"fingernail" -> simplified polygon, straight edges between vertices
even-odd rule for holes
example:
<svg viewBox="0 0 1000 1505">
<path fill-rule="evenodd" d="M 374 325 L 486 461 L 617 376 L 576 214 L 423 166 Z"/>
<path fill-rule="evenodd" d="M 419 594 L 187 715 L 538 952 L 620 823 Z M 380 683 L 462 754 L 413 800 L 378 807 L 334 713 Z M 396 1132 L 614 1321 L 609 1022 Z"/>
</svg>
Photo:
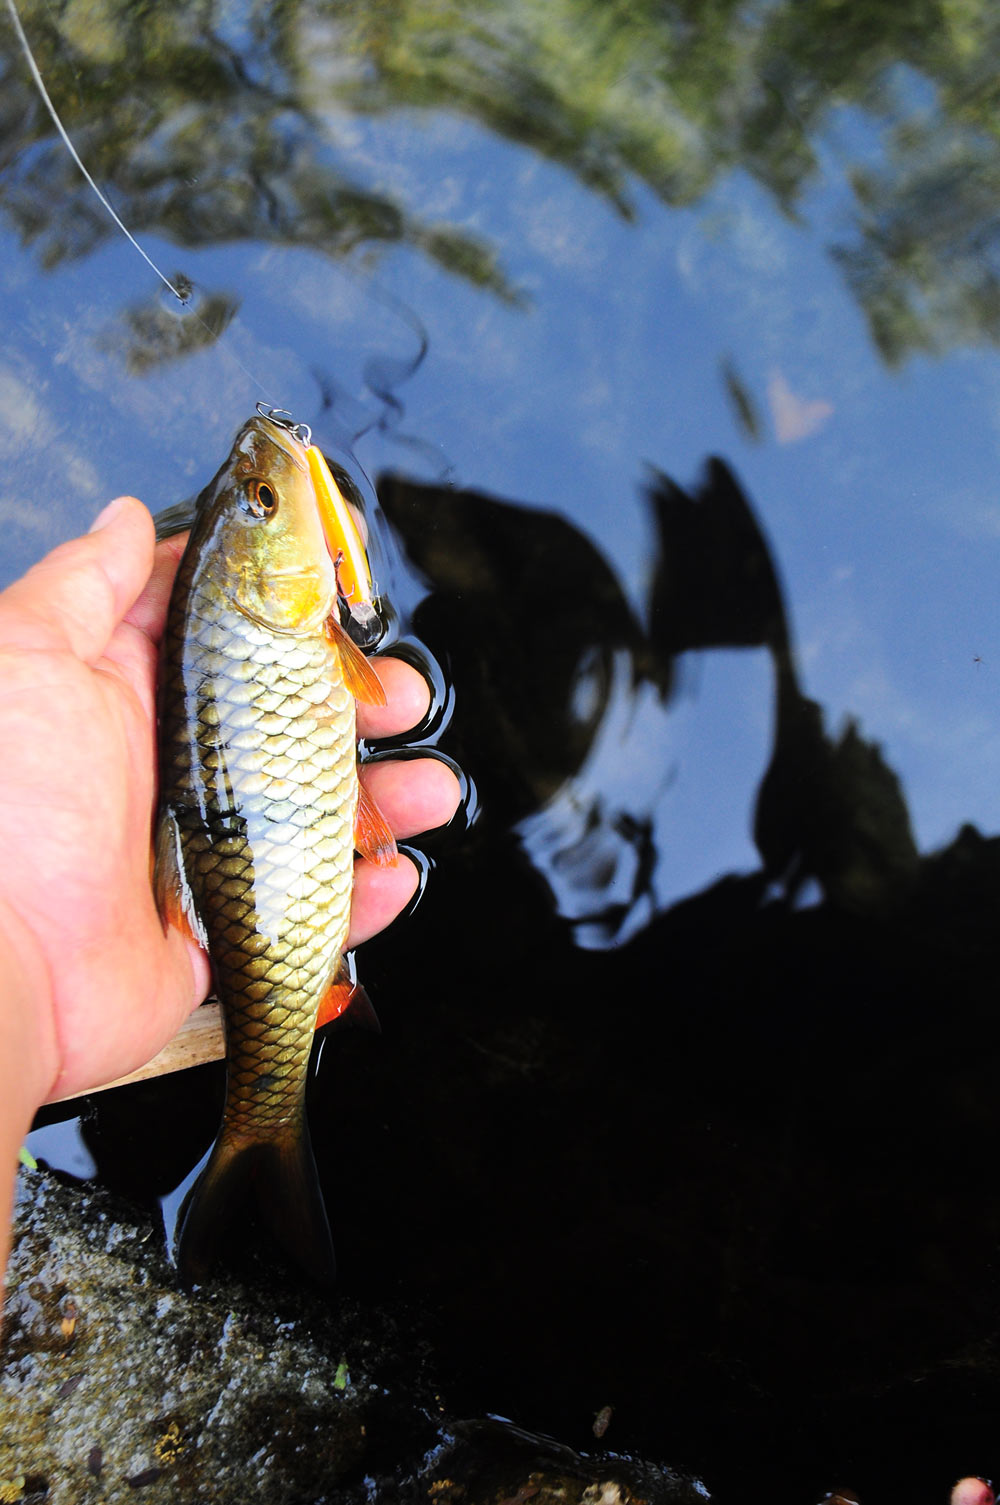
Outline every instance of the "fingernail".
<svg viewBox="0 0 1000 1505">
<path fill-rule="evenodd" d="M 88 531 L 93 533 L 107 526 L 121 511 L 126 504 L 128 498 L 120 497 L 113 500 L 102 509 L 92 523 Z"/>
</svg>

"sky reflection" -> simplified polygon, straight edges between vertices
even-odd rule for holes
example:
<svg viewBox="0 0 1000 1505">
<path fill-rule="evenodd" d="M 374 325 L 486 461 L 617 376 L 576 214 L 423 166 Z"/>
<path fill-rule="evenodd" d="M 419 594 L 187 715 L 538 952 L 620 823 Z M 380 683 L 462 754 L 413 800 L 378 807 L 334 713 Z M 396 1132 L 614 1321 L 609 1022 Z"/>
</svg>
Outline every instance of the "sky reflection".
<svg viewBox="0 0 1000 1505">
<path fill-rule="evenodd" d="M 724 47 L 705 14 L 672 33 L 643 8 L 582 43 L 568 67 L 594 105 L 592 134 L 572 110 L 571 79 L 547 101 L 532 89 L 577 23 L 571 5 L 551 13 L 542 34 L 500 28 L 497 71 L 485 80 L 456 9 L 440 52 L 406 52 L 413 16 L 396 7 L 392 34 L 378 31 L 378 7 L 331 22 L 303 6 L 270 38 L 227 12 L 204 35 L 204 104 L 186 97 L 166 45 L 148 56 L 147 121 L 132 142 L 112 117 L 99 153 L 87 82 L 128 55 L 112 37 L 53 36 L 29 6 L 25 18 L 51 82 L 109 190 L 169 276 L 180 268 L 222 312 L 220 337 L 182 353 L 141 313 L 157 296 L 136 254 L 95 221 L 70 163 L 18 133 L 41 116 L 4 114 L 0 209 L 21 232 L 0 235 L 5 350 L 0 361 L 0 513 L 7 531 L 4 578 L 88 520 L 109 493 L 132 489 L 158 509 L 199 488 L 258 396 L 290 407 L 331 444 L 359 435 L 358 458 L 371 475 L 389 467 L 537 505 L 573 521 L 613 566 L 634 609 L 643 610 L 654 549 L 638 490 L 647 461 L 689 484 L 712 453 L 725 457 L 754 501 L 783 578 L 807 694 L 823 704 L 831 727 L 853 714 L 902 777 L 921 849 L 947 843 L 963 820 L 1000 830 L 997 579 L 1000 549 L 996 480 L 1000 411 L 989 247 L 994 155 L 957 33 L 935 54 L 916 33 L 878 38 L 858 23 L 825 58 L 819 19 L 784 7 L 727 7 L 734 24 Z M 648 141 L 601 48 L 635 60 L 654 104 Z M 719 872 L 742 868 L 748 837 L 744 822 L 708 845 Z M 233 110 L 267 132 L 244 160 L 234 156 Z M 782 81 L 771 97 L 756 93 L 739 57 Z M 395 587 L 412 605 L 420 588 L 397 560 Z M 8 37 L 7 83 L 30 100 Z M 741 784 L 736 758 L 719 780 Z M 231 57 L 249 62 L 241 83 Z"/>
</svg>

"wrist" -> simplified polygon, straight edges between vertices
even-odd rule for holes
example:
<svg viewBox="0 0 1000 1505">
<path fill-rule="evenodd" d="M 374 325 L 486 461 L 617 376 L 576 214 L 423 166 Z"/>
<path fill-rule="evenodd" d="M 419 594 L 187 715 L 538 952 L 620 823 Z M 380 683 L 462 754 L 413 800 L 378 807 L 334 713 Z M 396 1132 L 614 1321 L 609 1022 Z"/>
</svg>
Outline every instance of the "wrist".
<svg viewBox="0 0 1000 1505">
<path fill-rule="evenodd" d="M 47 969 L 33 938 L 12 912 L 0 902 L 0 1309 L 3 1297 L 2 1279 L 9 1247 L 13 1186 L 18 1152 L 35 1112 L 47 1095 L 56 1074 L 58 1055 L 55 1035 L 53 1003 Z"/>
<path fill-rule="evenodd" d="M 54 1024 L 54 1013 L 49 972 L 31 933 L 6 905 L 0 900 L 0 1105 L 0 1153 L 7 1154 L 12 1144 L 15 1153 L 35 1113 L 49 1095 L 58 1072 L 58 1048 Z"/>
</svg>

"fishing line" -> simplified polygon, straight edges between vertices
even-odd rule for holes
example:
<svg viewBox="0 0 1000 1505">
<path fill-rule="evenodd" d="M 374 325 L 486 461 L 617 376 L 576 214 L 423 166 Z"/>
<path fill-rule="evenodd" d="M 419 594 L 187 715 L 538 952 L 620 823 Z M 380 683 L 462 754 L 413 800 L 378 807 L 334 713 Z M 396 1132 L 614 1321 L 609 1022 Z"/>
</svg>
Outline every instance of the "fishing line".
<svg viewBox="0 0 1000 1505">
<path fill-rule="evenodd" d="M 409 307 L 370 278 L 365 289 L 368 295 L 388 308 L 412 329 L 417 341 L 417 351 L 410 359 L 397 362 L 374 358 L 367 363 L 362 379 L 371 393 L 384 404 L 384 411 L 363 423 L 350 434 L 351 447 L 372 428 L 392 437 L 395 442 L 415 450 L 433 461 L 437 470 L 448 477 L 453 471 L 452 463 L 436 447 L 397 431 L 404 407 L 395 394 L 395 387 L 412 377 L 423 362 L 429 347 L 429 337 L 421 320 Z M 190 304 L 190 295 L 165 275 L 124 223 L 85 165 L 63 123 L 47 89 L 24 29 L 14 0 L 4 0 L 36 88 L 69 155 L 111 219 L 164 286 L 183 308 L 187 317 L 193 317 L 257 389 L 269 400 L 271 393 L 230 347 L 222 342 L 220 332 L 212 327 Z M 323 397 L 323 383 L 314 371 Z"/>
<path fill-rule="evenodd" d="M 48 92 L 22 25 L 14 0 L 4 0 L 34 82 L 56 129 L 71 157 L 86 181 L 116 225 L 158 278 L 179 302 L 189 316 L 193 316 L 212 338 L 213 342 L 219 342 L 219 331 L 213 329 L 196 309 L 188 307 L 189 298 L 167 278 L 122 221 L 112 205 L 86 167 L 67 132 Z M 266 396 L 270 395 L 264 386 L 230 348 L 225 353 L 233 360 L 248 379 Z"/>
<path fill-rule="evenodd" d="M 373 427 L 435 461 L 440 472 L 442 458 L 437 449 L 414 437 L 397 432 L 404 407 L 395 394 L 394 388 L 414 375 L 422 363 L 429 347 L 429 338 L 423 323 L 409 307 L 370 279 L 366 291 L 409 325 L 417 340 L 417 351 L 409 360 L 396 363 L 375 358 L 368 362 L 363 377 L 366 387 L 384 404 L 385 410 L 362 424 L 351 436 L 352 445 Z M 19 16 L 14 0 L 4 0 L 35 85 L 58 134 L 76 166 L 116 226 L 185 311 L 187 317 L 193 317 L 260 392 L 269 399 L 271 395 L 264 385 L 244 364 L 232 349 L 222 346 L 220 335 L 189 303 L 189 296 L 164 274 L 126 226 L 82 160 L 59 115 L 47 89 Z M 445 455 L 443 473 L 449 477 L 454 467 Z"/>
<path fill-rule="evenodd" d="M 5 0 L 34 81 L 50 116 L 64 144 L 78 168 L 112 219 L 157 276 L 182 304 L 186 301 L 183 296 L 168 278 L 163 274 L 124 224 L 109 201 L 84 164 L 64 127 L 48 92 L 22 26 L 19 15 L 13 0 Z"/>
</svg>

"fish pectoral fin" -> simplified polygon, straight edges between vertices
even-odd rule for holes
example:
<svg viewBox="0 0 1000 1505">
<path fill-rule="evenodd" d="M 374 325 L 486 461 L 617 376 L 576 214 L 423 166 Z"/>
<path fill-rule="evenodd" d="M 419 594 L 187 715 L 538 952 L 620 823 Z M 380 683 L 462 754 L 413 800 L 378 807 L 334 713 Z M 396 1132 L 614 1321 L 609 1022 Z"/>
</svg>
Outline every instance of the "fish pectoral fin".
<svg viewBox="0 0 1000 1505">
<path fill-rule="evenodd" d="M 184 872 L 179 827 L 174 811 L 168 806 L 160 810 L 154 844 L 154 862 L 152 879 L 154 896 L 164 927 L 172 927 L 207 950 L 207 937 L 196 907 L 193 895 Z"/>
<path fill-rule="evenodd" d="M 395 866 L 399 855 L 395 839 L 387 821 L 372 797 L 367 791 L 363 783 L 359 779 L 359 795 L 355 823 L 354 840 L 356 852 L 381 867 Z"/>
<path fill-rule="evenodd" d="M 373 1007 L 364 987 L 351 977 L 346 961 L 341 957 L 341 962 L 320 1002 L 315 1028 L 318 1029 L 337 1020 L 379 1033 L 381 1028 Z"/>
<path fill-rule="evenodd" d="M 327 636 L 339 654 L 345 684 L 355 699 L 367 704 L 383 706 L 387 703 L 385 691 L 380 680 L 366 657 L 343 629 L 338 621 L 328 617 L 325 625 Z"/>
</svg>

